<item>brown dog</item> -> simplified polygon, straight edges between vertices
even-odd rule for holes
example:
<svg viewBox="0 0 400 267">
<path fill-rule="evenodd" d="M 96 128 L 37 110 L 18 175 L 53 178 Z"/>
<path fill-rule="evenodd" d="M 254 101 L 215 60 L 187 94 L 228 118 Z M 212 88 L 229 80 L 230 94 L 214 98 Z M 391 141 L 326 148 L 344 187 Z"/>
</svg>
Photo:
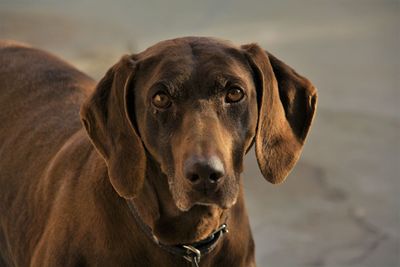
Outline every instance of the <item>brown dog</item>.
<svg viewBox="0 0 400 267">
<path fill-rule="evenodd" d="M 98 84 L 66 63 L 40 50 L 7 42 L 0 44 L 0 266 L 191 266 L 254 266 L 254 246 L 245 206 L 240 176 L 243 158 L 254 142 L 258 162 L 262 173 L 269 182 L 276 183 L 283 181 L 299 157 L 316 108 L 316 91 L 310 82 L 285 64 L 255 44 L 237 46 L 216 39 L 188 37 L 161 42 L 139 54 L 124 57 L 110 69 Z"/>
</svg>

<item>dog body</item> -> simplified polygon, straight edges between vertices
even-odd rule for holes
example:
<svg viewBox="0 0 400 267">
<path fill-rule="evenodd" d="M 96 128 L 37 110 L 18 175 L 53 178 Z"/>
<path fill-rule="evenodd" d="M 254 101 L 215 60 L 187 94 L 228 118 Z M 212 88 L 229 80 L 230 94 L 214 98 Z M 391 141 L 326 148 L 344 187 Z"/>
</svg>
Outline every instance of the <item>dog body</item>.
<svg viewBox="0 0 400 267">
<path fill-rule="evenodd" d="M 137 55 L 126 56 L 110 69 L 98 84 L 63 61 L 37 49 L 7 42 L 0 44 L 0 266 L 188 266 L 188 261 L 163 249 L 147 235 L 140 223 L 147 225 L 158 241 L 166 246 L 195 243 L 208 238 L 213 231 L 223 224 L 227 224 L 229 230 L 209 253 L 202 256 L 200 266 L 255 266 L 253 241 L 245 207 L 240 175 L 244 156 L 254 142 L 260 169 L 267 180 L 276 184 L 284 179 L 298 158 L 314 114 L 316 102 L 316 91 L 310 83 L 287 66 L 255 45 L 238 47 L 215 39 L 188 37 L 162 42 Z M 135 205 L 140 218 L 135 217 L 127 203 Z"/>
</svg>

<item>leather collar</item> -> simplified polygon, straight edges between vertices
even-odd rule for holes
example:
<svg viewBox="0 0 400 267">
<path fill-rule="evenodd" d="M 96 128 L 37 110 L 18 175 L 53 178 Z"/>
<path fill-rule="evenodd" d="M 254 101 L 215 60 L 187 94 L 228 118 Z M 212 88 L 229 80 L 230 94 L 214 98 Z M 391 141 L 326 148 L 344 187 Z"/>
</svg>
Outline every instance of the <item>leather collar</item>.
<svg viewBox="0 0 400 267">
<path fill-rule="evenodd" d="M 216 248 L 218 243 L 222 238 L 223 234 L 228 233 L 227 225 L 224 223 L 219 227 L 210 235 L 206 238 L 200 241 L 193 243 L 188 244 L 172 245 L 168 245 L 161 243 L 158 239 L 153 233 L 151 228 L 143 221 L 138 212 L 132 201 L 127 200 L 128 207 L 136 221 L 139 225 L 141 229 L 151 241 L 157 245 L 157 246 L 171 254 L 179 256 L 191 263 L 192 267 L 198 267 L 202 256 L 206 255 Z"/>
</svg>

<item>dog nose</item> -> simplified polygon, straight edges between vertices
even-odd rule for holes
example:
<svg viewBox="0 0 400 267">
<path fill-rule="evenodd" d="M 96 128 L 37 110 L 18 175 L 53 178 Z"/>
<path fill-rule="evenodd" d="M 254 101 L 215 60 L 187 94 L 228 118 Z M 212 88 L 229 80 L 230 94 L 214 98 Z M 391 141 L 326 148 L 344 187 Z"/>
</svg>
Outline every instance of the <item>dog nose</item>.
<svg viewBox="0 0 400 267">
<path fill-rule="evenodd" d="M 195 156 L 193 156 L 185 161 L 184 168 L 184 174 L 187 179 L 193 184 L 203 182 L 209 183 L 213 184 L 218 182 L 224 177 L 225 173 L 224 167 L 221 161 L 217 156 L 213 156 L 208 158 Z"/>
</svg>

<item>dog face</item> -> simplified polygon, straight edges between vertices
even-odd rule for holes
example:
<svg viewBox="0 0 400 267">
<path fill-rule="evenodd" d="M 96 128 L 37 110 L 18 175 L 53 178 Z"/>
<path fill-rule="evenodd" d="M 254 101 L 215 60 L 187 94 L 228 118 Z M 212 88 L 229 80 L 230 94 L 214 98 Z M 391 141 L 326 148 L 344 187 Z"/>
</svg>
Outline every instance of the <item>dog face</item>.
<svg viewBox="0 0 400 267">
<path fill-rule="evenodd" d="M 243 156 L 254 140 L 257 159 L 261 172 L 268 181 L 275 183 L 283 181 L 298 159 L 313 118 L 316 107 L 316 91 L 310 82 L 281 61 L 254 44 L 238 47 L 215 39 L 189 37 L 162 42 L 137 55 L 124 57 L 110 69 L 81 108 L 81 118 L 90 139 L 107 164 L 110 181 L 117 193 L 124 198 L 132 198 L 140 191 L 145 178 L 146 166 L 149 157 L 157 163 L 168 181 L 170 191 L 176 206 L 182 211 L 186 211 L 194 205 L 216 205 L 222 208 L 228 208 L 234 204 L 237 197 Z"/>
<path fill-rule="evenodd" d="M 228 208 L 234 204 L 238 195 L 239 179 L 242 168 L 243 157 L 255 134 L 258 116 L 257 95 L 250 66 L 244 54 L 238 49 L 225 43 L 207 39 L 191 40 L 167 41 L 150 48 L 136 58 L 137 66 L 136 81 L 130 85 L 134 87 L 134 110 L 139 134 L 146 149 L 159 164 L 168 181 L 170 191 L 177 207 L 183 211 L 189 210 L 194 204 L 207 205 L 215 204 L 222 208 Z"/>
</svg>

